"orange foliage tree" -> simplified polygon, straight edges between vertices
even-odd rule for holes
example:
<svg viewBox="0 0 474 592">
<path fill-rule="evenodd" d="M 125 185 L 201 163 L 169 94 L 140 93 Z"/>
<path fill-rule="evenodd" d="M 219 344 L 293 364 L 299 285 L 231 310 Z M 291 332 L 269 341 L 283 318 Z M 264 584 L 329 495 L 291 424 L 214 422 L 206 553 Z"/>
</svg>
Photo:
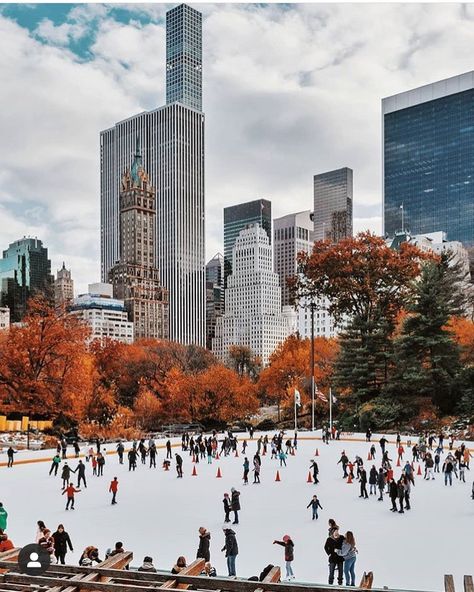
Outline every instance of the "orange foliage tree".
<svg viewBox="0 0 474 592">
<path fill-rule="evenodd" d="M 462 317 L 451 317 L 449 324 L 449 328 L 454 338 L 460 347 L 460 356 L 463 363 L 467 365 L 474 365 L 474 322 L 469 319 Z"/>
<path fill-rule="evenodd" d="M 294 387 L 303 395 L 303 404 L 307 399 L 306 394 L 309 390 L 311 377 L 310 358 L 311 341 L 292 335 L 281 344 L 270 357 L 269 365 L 261 372 L 258 383 L 258 389 L 265 399 L 275 402 L 278 407 L 279 418 L 281 406 L 293 405 Z M 314 372 L 315 382 L 319 389 L 327 389 L 333 373 L 334 365 L 338 351 L 338 346 L 336 340 L 317 336 L 314 340 L 315 359 Z"/>
<path fill-rule="evenodd" d="M 71 412 L 75 400 L 84 394 L 84 363 L 88 354 L 85 341 L 90 331 L 75 317 L 64 314 L 58 314 L 45 298 L 37 297 L 29 301 L 28 309 L 21 326 L 12 326 L 0 345 L 0 407 L 3 412 L 41 413 L 54 417 L 62 413 Z"/>
</svg>

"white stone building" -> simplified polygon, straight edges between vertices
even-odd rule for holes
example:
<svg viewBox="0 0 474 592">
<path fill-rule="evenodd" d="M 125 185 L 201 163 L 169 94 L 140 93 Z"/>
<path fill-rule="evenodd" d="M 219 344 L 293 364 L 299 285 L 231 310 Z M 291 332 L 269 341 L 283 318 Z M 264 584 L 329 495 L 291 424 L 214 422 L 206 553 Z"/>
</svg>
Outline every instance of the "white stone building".
<svg viewBox="0 0 474 592">
<path fill-rule="evenodd" d="M 103 342 L 106 338 L 130 344 L 134 342 L 134 324 L 128 320 L 128 314 L 125 308 L 124 301 L 113 298 L 113 285 L 105 283 L 95 283 L 88 286 L 89 292 L 86 294 L 82 294 L 75 298 L 70 310 L 70 313 L 77 316 L 91 327 L 91 334 L 90 341 L 97 339 Z"/>
<path fill-rule="evenodd" d="M 220 360 L 227 363 L 229 348 L 233 345 L 241 345 L 249 347 L 255 355 L 261 359 L 263 365 L 267 365 L 270 356 L 277 346 L 296 330 L 296 314 L 291 307 L 285 307 L 282 311 L 281 300 L 281 290 L 278 274 L 273 271 L 272 249 L 268 235 L 258 223 L 241 231 L 235 243 L 232 254 L 232 273 L 228 278 L 225 293 L 225 313 L 217 319 L 215 334 L 212 344 L 212 350 Z"/>
</svg>

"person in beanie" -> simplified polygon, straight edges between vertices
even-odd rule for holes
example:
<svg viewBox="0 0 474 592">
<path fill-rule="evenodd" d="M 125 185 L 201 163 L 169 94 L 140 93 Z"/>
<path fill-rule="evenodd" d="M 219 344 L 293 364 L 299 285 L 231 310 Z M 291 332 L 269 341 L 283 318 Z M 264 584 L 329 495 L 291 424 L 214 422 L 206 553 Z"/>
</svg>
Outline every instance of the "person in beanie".
<svg viewBox="0 0 474 592">
<path fill-rule="evenodd" d="M 111 481 L 109 488 L 109 492 L 113 493 L 112 494 L 112 499 L 111 504 L 114 505 L 117 503 L 116 498 L 117 493 L 118 489 L 118 482 L 117 477 L 113 477 L 115 478 Z"/>
<path fill-rule="evenodd" d="M 227 527 L 222 527 L 225 535 L 225 542 L 224 546 L 221 550 L 222 552 L 225 551 L 225 555 L 227 560 L 228 573 L 229 577 L 236 576 L 236 569 L 235 564 L 236 558 L 238 554 L 238 546 L 235 534 L 233 530 Z"/>
<path fill-rule="evenodd" d="M 287 580 L 294 580 L 294 575 L 291 564 L 294 559 L 294 544 L 289 535 L 285 535 L 282 541 L 273 540 L 273 544 L 277 544 L 283 546 L 285 550 L 285 554 L 286 576 Z"/>
<path fill-rule="evenodd" d="M 210 532 L 204 527 L 199 527 L 199 545 L 196 557 L 197 559 L 201 558 L 208 562 L 210 561 Z"/>
<path fill-rule="evenodd" d="M 57 530 L 53 533 L 52 537 L 54 541 L 54 553 L 56 557 L 58 563 L 65 565 L 65 558 L 67 551 L 68 546 L 70 550 L 73 553 L 73 547 L 69 535 L 65 530 L 63 525 L 59 523 Z"/>
<path fill-rule="evenodd" d="M 153 564 L 153 559 L 149 556 L 145 556 L 143 562 L 142 566 L 138 567 L 138 571 L 152 573 L 156 573 L 156 569 Z"/>
</svg>

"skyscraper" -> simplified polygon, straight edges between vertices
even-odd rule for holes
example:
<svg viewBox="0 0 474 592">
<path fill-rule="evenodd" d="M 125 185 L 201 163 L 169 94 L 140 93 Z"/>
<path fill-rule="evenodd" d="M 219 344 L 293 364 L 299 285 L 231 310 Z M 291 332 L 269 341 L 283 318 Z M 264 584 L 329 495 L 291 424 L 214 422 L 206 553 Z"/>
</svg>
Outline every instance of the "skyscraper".
<svg viewBox="0 0 474 592">
<path fill-rule="evenodd" d="M 155 247 L 156 197 L 155 189 L 150 185 L 149 177 L 142 165 L 141 150 L 138 139 L 131 169 L 127 170 L 123 176 L 120 197 L 120 262 L 109 271 L 109 279 L 113 285 L 115 298 L 124 301 L 130 319 L 134 325 L 135 339 L 146 338 L 164 339 L 168 334 L 168 293 L 160 284 L 159 273 L 155 263 Z"/>
<path fill-rule="evenodd" d="M 272 237 L 272 233 L 271 202 L 265 199 L 258 199 L 256 200 L 224 208 L 224 284 L 226 285 L 227 276 L 232 272 L 232 253 L 235 242 L 241 231 L 251 225 L 258 224 L 265 230 L 271 245 Z"/>
<path fill-rule="evenodd" d="M 344 237 L 352 236 L 353 230 L 353 173 L 352 169 L 346 167 L 339 169 L 314 175 L 314 241 L 329 239 L 336 243 Z"/>
<path fill-rule="evenodd" d="M 281 307 L 281 291 L 278 275 L 273 272 L 272 249 L 268 235 L 259 224 L 254 224 L 242 230 L 236 240 L 233 248 L 232 273 L 228 278 L 228 283 L 225 293 L 225 313 L 217 319 L 212 348 L 217 357 L 224 362 L 229 362 L 229 348 L 234 345 L 248 346 L 254 355 L 259 357 L 264 365 L 268 364 L 270 355 L 285 338 L 296 330 L 296 313 L 289 307 Z"/>
<path fill-rule="evenodd" d="M 389 97 L 382 100 L 383 126 L 384 233 L 388 236 L 394 236 L 397 231 L 408 231 L 414 234 L 423 234 L 441 231 L 446 232 L 448 241 L 460 241 L 469 246 L 474 245 L 474 72 L 469 72 Z"/>
<path fill-rule="evenodd" d="M 54 282 L 54 298 L 56 307 L 63 308 L 67 308 L 72 303 L 74 296 L 74 283 L 72 279 L 71 271 L 66 269 L 64 262 L 61 269 L 57 271 L 57 276 Z"/>
<path fill-rule="evenodd" d="M 206 265 L 206 349 L 212 349 L 212 340 L 215 335 L 215 327 L 217 318 L 223 314 L 224 310 L 224 259 L 221 253 L 217 253 Z"/>
<path fill-rule="evenodd" d="M 202 47 L 201 14 L 193 8 L 184 5 L 171 10 L 167 15 L 167 105 L 149 112 L 143 112 L 118 123 L 113 127 L 101 133 L 101 273 L 103 281 L 107 281 L 108 273 L 119 258 L 119 195 L 120 179 L 127 166 L 138 134 L 141 143 L 143 164 L 157 193 L 156 250 L 156 262 L 159 270 L 161 283 L 169 292 L 169 338 L 184 344 L 205 345 L 205 304 L 204 167 L 204 115 L 200 109 L 202 98 L 201 77 Z M 195 68 L 199 67 L 199 76 L 192 76 L 189 67 L 192 54 Z"/>
<path fill-rule="evenodd" d="M 177 102 L 202 112 L 202 14 L 186 4 L 182 4 L 167 12 L 166 17 L 166 100 L 167 104 Z"/>
<path fill-rule="evenodd" d="M 311 252 L 313 245 L 313 225 L 311 213 L 308 209 L 307 211 L 286 215 L 273 221 L 274 235 L 274 271 L 279 274 L 279 279 L 282 292 L 282 305 L 290 305 L 290 292 L 287 283 L 288 279 L 295 276 L 297 272 L 297 256 L 299 252 L 303 251 L 307 253 Z"/>
<path fill-rule="evenodd" d="M 25 237 L 10 244 L 7 250 L 3 251 L 3 258 L 0 262 L 1 299 L 0 306 L 9 306 L 11 322 L 20 322 L 26 311 L 28 299 L 37 294 L 42 294 L 52 299 L 53 276 L 51 274 L 51 262 L 48 258 L 48 250 L 43 245 L 42 241 L 35 238 L 29 238 Z"/>
</svg>

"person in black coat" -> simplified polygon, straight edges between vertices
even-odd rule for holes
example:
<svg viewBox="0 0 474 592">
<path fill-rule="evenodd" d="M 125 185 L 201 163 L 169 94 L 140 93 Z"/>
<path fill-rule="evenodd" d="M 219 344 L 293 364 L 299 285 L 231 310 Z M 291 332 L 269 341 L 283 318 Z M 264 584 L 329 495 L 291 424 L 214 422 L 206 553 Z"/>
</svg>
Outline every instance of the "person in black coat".
<svg viewBox="0 0 474 592">
<path fill-rule="evenodd" d="M 336 569 L 337 569 L 338 584 L 341 586 L 343 582 L 343 563 L 344 561 L 342 557 L 336 553 L 336 549 L 341 549 L 345 537 L 339 534 L 339 531 L 336 527 L 330 530 L 330 534 L 326 541 L 324 548 L 325 551 L 328 556 L 329 568 L 329 573 L 328 582 L 331 586 L 334 582 L 334 577 Z"/>
<path fill-rule="evenodd" d="M 86 472 L 86 468 L 82 460 L 79 460 L 79 464 L 73 472 L 78 474 L 77 485 L 78 489 L 81 485 L 81 480 L 83 483 L 85 488 L 87 488 L 85 473 Z"/>
<path fill-rule="evenodd" d="M 196 557 L 197 559 L 201 558 L 208 562 L 210 561 L 210 534 L 205 527 L 199 527 L 199 545 Z"/>
<path fill-rule="evenodd" d="M 398 511 L 396 503 L 398 496 L 398 488 L 397 484 L 394 479 L 391 479 L 389 486 L 389 494 L 392 502 L 392 506 L 391 510 L 392 512 L 396 512 Z"/>
<path fill-rule="evenodd" d="M 52 537 L 54 540 L 54 553 L 57 559 L 57 562 L 63 565 L 65 564 L 65 558 L 67 551 L 68 546 L 72 553 L 73 549 L 72 544 L 69 535 L 65 530 L 63 525 L 59 524 L 57 529 L 55 533 L 53 533 Z"/>
<path fill-rule="evenodd" d="M 220 551 L 224 551 L 227 559 L 228 573 L 229 577 L 236 576 L 235 560 L 238 553 L 238 546 L 236 538 L 235 533 L 232 529 L 225 527 L 224 526 L 223 530 L 225 534 L 225 542 L 224 546 Z"/>
<path fill-rule="evenodd" d="M 366 486 L 367 484 L 367 474 L 365 468 L 361 467 L 359 474 L 360 484 L 360 493 L 359 497 L 363 498 L 368 499 L 368 495 Z"/>
<path fill-rule="evenodd" d="M 241 508 L 240 503 L 240 492 L 235 489 L 236 488 L 231 488 L 231 509 L 234 513 L 234 520 L 233 524 L 238 524 L 239 522 L 238 512 Z"/>
<path fill-rule="evenodd" d="M 223 504 L 224 506 L 225 518 L 224 522 L 228 523 L 230 520 L 229 516 L 231 511 L 230 500 L 228 493 L 224 493 Z"/>
</svg>

